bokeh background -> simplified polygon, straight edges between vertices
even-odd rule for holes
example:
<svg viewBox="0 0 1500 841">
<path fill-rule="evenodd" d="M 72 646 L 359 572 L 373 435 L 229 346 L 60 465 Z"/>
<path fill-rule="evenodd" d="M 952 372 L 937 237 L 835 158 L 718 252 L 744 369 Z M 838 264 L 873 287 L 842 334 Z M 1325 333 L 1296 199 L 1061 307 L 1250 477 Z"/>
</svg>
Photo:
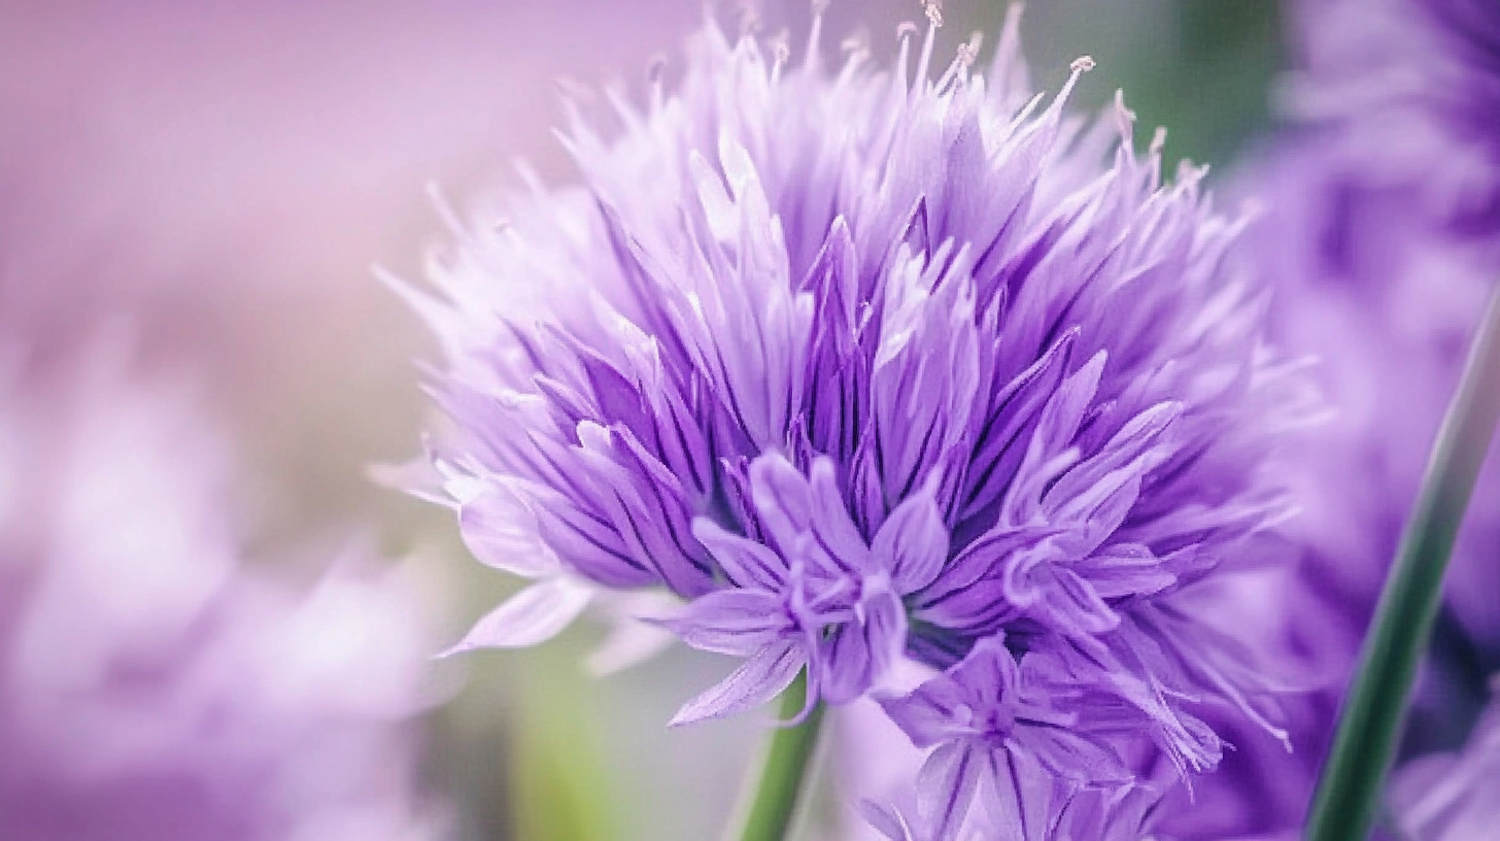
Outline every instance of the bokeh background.
<svg viewBox="0 0 1500 841">
<path fill-rule="evenodd" d="M 569 163 L 553 136 L 561 87 L 617 81 L 639 91 L 653 55 L 673 56 L 705 12 L 701 0 L 361 0 L 139 0 L 89 3 L 4 0 L 0 4 L 0 327 L 45 354 L 65 355 L 103 324 L 130 322 L 143 364 L 191 370 L 216 414 L 228 420 L 242 467 L 233 490 L 255 554 L 268 557 L 348 529 L 371 529 L 390 556 L 412 555 L 438 583 L 444 634 L 453 639 L 511 585 L 467 557 L 448 514 L 370 481 L 369 465 L 402 461 L 416 453 L 426 406 L 416 362 L 436 353 L 420 322 L 371 270 L 419 279 L 425 254 L 445 240 L 436 194 L 461 209 L 516 184 L 512 161 L 525 159 L 550 181 L 571 178 Z M 433 682 L 453 696 L 425 720 L 424 786 L 453 803 L 458 839 L 633 841 L 716 837 L 762 724 L 748 718 L 671 731 L 663 727 L 678 704 L 724 665 L 681 650 L 601 682 L 586 675 L 580 663 L 601 632 L 585 627 L 538 651 L 475 654 L 439 668 Z M 1279 6 L 1269 0 L 1046 0 L 1027 9 L 1023 41 L 1040 87 L 1056 90 L 1071 58 L 1088 53 L 1100 63 L 1078 91 L 1080 105 L 1099 108 L 1122 86 L 1143 126 L 1169 126 L 1168 157 L 1227 163 L 1243 157 L 1267 133 L 1280 58 Z M 915 0 L 835 0 L 829 14 L 829 41 L 864 28 L 877 53 L 893 53 L 897 22 L 922 17 Z M 997 32 L 1005 4 L 983 0 L 949 0 L 943 37 L 955 45 L 973 29 Z M 766 0 L 759 11 L 769 27 L 806 31 L 807 0 Z"/>
</svg>

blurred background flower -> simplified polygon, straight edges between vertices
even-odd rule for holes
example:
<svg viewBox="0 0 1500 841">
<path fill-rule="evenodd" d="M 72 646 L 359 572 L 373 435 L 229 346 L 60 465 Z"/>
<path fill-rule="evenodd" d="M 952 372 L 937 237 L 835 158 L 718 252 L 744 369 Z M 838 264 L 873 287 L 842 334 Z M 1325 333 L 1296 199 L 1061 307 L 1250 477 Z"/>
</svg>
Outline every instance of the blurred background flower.
<svg viewBox="0 0 1500 841">
<path fill-rule="evenodd" d="M 6 344 L 0 383 L 0 461 L 9 485 L 0 508 L 0 835 L 19 841 L 361 838 L 418 841 L 443 837 L 445 817 L 419 790 L 419 740 L 413 716 L 436 699 L 428 674 L 431 637 L 420 574 L 415 568 L 382 568 L 356 545 L 320 553 L 335 562 L 311 584 L 245 565 L 230 496 L 231 452 L 198 405 L 194 388 L 166 374 L 136 377 L 129 344 L 113 331 L 63 361 L 40 367 Z"/>
<path fill-rule="evenodd" d="M 1277 756 L 1251 751 L 1227 761 L 1225 774 L 1202 793 L 1206 805 L 1174 826 L 1267 831 L 1299 823 L 1369 620 L 1485 303 L 1500 283 L 1500 227 L 1495 226 L 1500 167 L 1500 123 L 1492 118 L 1500 79 L 1500 4 L 1453 0 L 1303 0 L 1288 6 L 1289 69 L 1274 91 L 1281 131 L 1240 165 L 1232 189 L 1255 196 L 1265 211 L 1252 237 L 1264 268 L 1280 288 L 1275 313 L 1279 340 L 1310 357 L 1333 409 L 1328 421 L 1310 433 L 1288 466 L 1306 512 L 1295 524 L 1305 552 L 1297 577 L 1280 587 L 1280 631 L 1287 656 L 1303 660 L 1306 692 L 1294 731 L 1296 754 Z M 1459 749 L 1489 698 L 1488 680 L 1500 667 L 1500 450 L 1493 446 L 1459 536 L 1432 645 L 1401 750 L 1402 759 Z M 1475 837 L 1447 834 L 1449 824 L 1429 814 L 1404 825 L 1414 839 Z M 1409 797 L 1413 774 L 1401 773 L 1401 786 Z"/>
</svg>

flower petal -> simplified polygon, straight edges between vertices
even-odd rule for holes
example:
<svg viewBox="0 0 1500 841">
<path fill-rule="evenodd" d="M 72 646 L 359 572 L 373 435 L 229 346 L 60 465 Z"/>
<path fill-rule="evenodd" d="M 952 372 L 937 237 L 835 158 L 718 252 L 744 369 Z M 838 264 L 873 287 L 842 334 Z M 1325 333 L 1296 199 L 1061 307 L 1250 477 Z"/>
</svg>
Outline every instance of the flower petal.
<svg viewBox="0 0 1500 841">
<path fill-rule="evenodd" d="M 515 494 L 500 484 L 486 483 L 482 490 L 459 505 L 459 523 L 461 537 L 472 554 L 485 565 L 530 578 L 538 578 L 559 568 L 557 558 L 540 537 L 535 516 Z"/>
<path fill-rule="evenodd" d="M 761 591 L 727 589 L 710 593 L 691 602 L 678 617 L 662 621 L 662 625 L 675 633 L 689 646 L 702 650 L 739 656 L 748 656 L 783 637 L 794 628 L 779 596 Z"/>
<path fill-rule="evenodd" d="M 949 549 L 949 533 L 930 491 L 926 490 L 902 502 L 891 514 L 874 537 L 872 548 L 875 561 L 890 572 L 895 590 L 903 595 L 912 593 L 931 583 L 941 570 Z"/>
<path fill-rule="evenodd" d="M 810 487 L 806 478 L 788 461 L 780 455 L 772 453 L 760 456 L 752 462 L 749 471 L 753 499 L 758 516 L 773 544 L 785 552 L 790 551 L 799 536 L 811 530 L 813 515 Z"/>
<path fill-rule="evenodd" d="M 438 655 L 444 657 L 478 648 L 518 648 L 532 646 L 550 639 L 572 622 L 588 604 L 592 596 L 591 589 L 563 578 L 553 578 L 526 588 L 480 619 L 459 643 Z"/>
<path fill-rule="evenodd" d="M 754 588 L 770 591 L 778 591 L 784 586 L 787 569 L 786 561 L 766 545 L 732 534 L 704 516 L 693 520 L 692 530 L 694 535 L 709 551 L 731 583 L 739 587 Z"/>
<path fill-rule="evenodd" d="M 834 634 L 822 654 L 823 681 L 821 690 L 822 698 L 832 704 L 842 704 L 857 698 L 879 682 L 900 657 L 905 647 L 907 623 L 904 607 L 894 594 L 886 592 L 860 603 L 863 620 L 843 624 Z"/>
<path fill-rule="evenodd" d="M 857 805 L 861 815 L 871 827 L 892 841 L 915 841 L 913 833 L 905 817 L 899 811 L 868 800 L 863 800 Z"/>
<path fill-rule="evenodd" d="M 790 686 L 807 661 L 797 644 L 783 643 L 763 649 L 752 656 L 721 682 L 682 706 L 670 722 L 670 726 L 679 726 L 707 719 L 724 717 L 754 708 L 772 699 Z"/>
<path fill-rule="evenodd" d="M 951 742 L 939 746 L 928 758 L 919 773 L 917 783 L 918 809 L 924 829 L 934 841 L 955 841 L 966 821 L 981 779 L 989 762 L 977 750 L 960 742 Z"/>
<path fill-rule="evenodd" d="M 989 824 L 994 837 L 1024 841 L 1047 841 L 1054 777 L 1025 751 L 1008 748 L 995 751 L 988 758 L 990 764 L 989 771 L 985 776 Z"/>
<path fill-rule="evenodd" d="M 1120 618 L 1088 583 L 1067 567 L 1052 562 L 1032 571 L 1032 580 L 1045 582 L 1039 584 L 1037 600 L 1029 610 L 1029 614 L 1065 633 L 1076 635 L 1103 634 L 1119 626 Z"/>
</svg>

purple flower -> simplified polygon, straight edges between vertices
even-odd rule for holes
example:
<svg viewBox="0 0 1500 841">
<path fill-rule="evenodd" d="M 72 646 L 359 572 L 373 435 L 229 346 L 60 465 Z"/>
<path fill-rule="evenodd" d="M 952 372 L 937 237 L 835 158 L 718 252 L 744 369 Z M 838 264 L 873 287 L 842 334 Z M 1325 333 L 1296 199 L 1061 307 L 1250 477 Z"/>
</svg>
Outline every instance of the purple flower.
<svg viewBox="0 0 1500 841">
<path fill-rule="evenodd" d="M 837 704 L 857 698 L 902 656 L 908 629 L 904 599 L 932 582 L 947 558 L 948 534 L 931 493 L 918 493 L 901 502 L 868 543 L 847 512 L 831 458 L 816 457 L 807 478 L 781 456 L 767 454 L 749 467 L 751 492 L 763 540 L 758 542 L 729 532 L 705 518 L 694 522 L 694 535 L 709 549 L 731 586 L 695 599 L 682 617 L 667 624 L 687 643 L 701 649 L 748 657 L 744 666 L 714 693 L 686 706 L 678 715 L 680 722 L 757 705 L 784 689 L 805 665 L 810 665 L 812 696 Z"/>
<path fill-rule="evenodd" d="M 104 341 L 83 362 L 53 363 L 43 372 L 19 365 L 0 372 L 0 837 L 22 841 L 198 841 L 205 838 L 250 841 L 337 837 L 413 841 L 440 835 L 440 823 L 417 795 L 414 735 L 405 720 L 420 708 L 428 641 L 407 574 L 361 569 L 352 555 L 307 593 L 241 566 L 224 486 L 227 449 L 205 426 L 191 391 L 163 378 L 129 376 L 121 368 L 128 351 Z"/>
<path fill-rule="evenodd" d="M 1093 62 L 1081 58 L 1061 94 L 1045 107 L 1026 92 L 1012 14 L 989 73 L 973 74 L 974 41 L 934 80 L 935 22 L 911 71 L 914 27 L 904 27 L 896 69 L 879 70 L 857 46 L 838 70 L 825 66 L 816 35 L 800 64 L 746 36 L 733 44 L 711 23 L 693 42 L 680 90 L 669 95 L 658 78 L 645 111 L 613 96 L 608 130 L 577 117 L 566 141 L 583 173 L 582 187 L 518 198 L 505 226 L 459 230 L 460 244 L 434 271 L 444 301 L 415 296 L 449 351 L 433 390 L 454 423 L 432 454 L 444 484 L 427 492 L 457 507 L 463 538 L 482 561 L 538 581 L 478 624 L 460 647 L 529 645 L 557 632 L 605 592 L 661 588 L 689 603 L 663 624 L 692 646 L 744 658 L 737 671 L 679 711 L 678 722 L 734 713 L 769 699 L 807 668 L 812 702 L 842 703 L 877 691 L 902 656 L 974 681 L 1011 674 L 988 660 L 1003 652 L 1059 672 L 1053 699 L 1007 685 L 967 686 L 997 704 L 1126 743 L 1148 739 L 1183 773 L 1213 768 L 1224 746 L 1200 713 L 1218 704 L 1275 732 L 1267 682 L 1232 636 L 1200 628 L 1193 594 L 1231 568 L 1275 560 L 1266 529 L 1290 510 L 1269 459 L 1280 434 L 1303 416 L 1301 377 L 1260 337 L 1265 296 L 1232 253 L 1242 222 L 1215 214 L 1200 193 L 1201 170 L 1185 165 L 1172 186 L 1161 181 L 1161 136 L 1139 157 L 1123 103 L 1099 126 L 1063 114 L 1067 93 Z M 1021 787 L 1094 776 L 1094 757 L 1025 735 Z M 959 727 L 920 735 L 949 769 L 979 738 Z M 923 791 L 962 803 L 967 776 L 933 772 Z M 1010 815 L 1055 812 L 1060 799 Z"/>
<path fill-rule="evenodd" d="M 1018 664 L 999 634 L 979 642 L 962 662 L 905 697 L 884 702 L 886 713 L 922 748 L 935 747 L 918 775 L 919 809 L 934 838 L 955 838 L 966 818 L 977 819 L 970 809 L 973 801 L 985 802 L 989 836 L 1033 840 L 1045 839 L 1059 809 L 1050 802 L 1060 782 L 1079 786 L 1129 782 L 1131 776 L 1112 744 L 1089 731 L 1099 723 L 1080 721 L 1081 696 L 1095 687 L 1072 683 L 1065 667 L 1042 650 L 1026 653 Z"/>
<path fill-rule="evenodd" d="M 1002 829 L 979 822 L 958 836 L 961 841 L 981 841 L 992 838 L 1041 838 L 1047 841 L 1145 841 L 1152 838 L 1156 814 L 1161 801 L 1161 793 L 1151 786 L 1134 785 L 1110 787 L 1054 788 L 1058 804 L 1053 817 L 1034 816 L 1038 823 L 1023 828 L 1012 825 Z M 882 836 L 893 841 L 930 841 L 938 836 L 914 828 L 905 815 L 868 801 L 862 804 L 865 819 Z M 1007 831 L 1013 834 L 1001 835 L 995 833 Z"/>
<path fill-rule="evenodd" d="M 1016 825 L 1025 819 L 1025 830 L 1052 841 L 1074 840 L 1137 841 L 1150 837 L 1163 793 L 1183 787 L 1170 766 L 1162 767 L 1147 780 L 1122 785 L 1118 779 L 1120 765 L 1108 732 L 1060 731 L 1061 739 L 1093 738 L 1105 756 L 1088 774 L 1073 767 L 1046 786 L 1037 785 L 1047 774 L 1011 779 L 1028 787 L 1030 816 L 1000 808 L 1005 802 L 976 784 L 970 817 L 956 826 L 959 839 L 1025 838 Z M 849 802 L 849 820 L 867 825 L 852 828 L 848 838 L 866 841 L 884 837 L 898 841 L 930 841 L 939 831 L 921 812 L 948 804 L 933 797 L 938 787 L 917 785 L 925 765 L 923 754 L 899 728 L 907 719 L 887 717 L 881 704 L 866 700 L 841 709 L 837 720 L 837 785 Z M 1063 677 L 1047 654 L 1024 654 L 1032 701 L 1066 707 L 1089 687 Z M 926 686 L 904 698 L 887 696 L 882 703 L 897 707 L 918 703 L 920 698 L 959 699 L 964 694 L 949 677 L 942 676 L 926 681 Z M 986 664 L 954 668 L 956 676 L 982 674 L 990 659 L 1001 658 L 1013 663 L 1015 657 L 1001 645 L 977 645 L 972 659 Z M 962 720 L 976 721 L 975 709 L 985 707 L 962 698 L 948 714 L 935 717 L 937 727 L 950 727 Z M 921 667 L 907 661 L 900 668 L 902 683 L 921 683 Z M 985 681 L 973 681 L 975 694 L 991 698 L 997 690 Z M 980 762 L 985 760 L 982 738 L 969 742 Z M 1103 781 L 1092 785 L 1078 780 L 1093 776 Z M 1052 717 L 1065 718 L 1070 714 L 1053 710 Z M 1009 764 L 995 776 L 997 780 L 1010 770 Z M 969 770 L 989 771 L 980 764 Z"/>
</svg>

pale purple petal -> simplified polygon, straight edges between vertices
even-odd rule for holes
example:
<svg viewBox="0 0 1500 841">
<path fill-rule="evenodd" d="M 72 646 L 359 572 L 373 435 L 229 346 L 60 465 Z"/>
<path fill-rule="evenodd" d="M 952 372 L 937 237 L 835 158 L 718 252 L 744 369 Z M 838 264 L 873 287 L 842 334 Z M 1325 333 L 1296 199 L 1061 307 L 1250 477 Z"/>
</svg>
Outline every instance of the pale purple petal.
<svg viewBox="0 0 1500 841">
<path fill-rule="evenodd" d="M 793 623 L 780 596 L 760 591 L 730 589 L 714 592 L 694 600 L 677 617 L 661 622 L 690 646 L 706 651 L 743 656 L 751 655 L 778 641 L 793 629 Z"/>
<path fill-rule="evenodd" d="M 787 571 L 785 561 L 775 552 L 765 545 L 730 533 L 706 518 L 699 518 L 693 522 L 693 534 L 706 547 L 733 585 L 775 592 L 784 586 Z"/>
<path fill-rule="evenodd" d="M 758 517 L 773 545 L 786 553 L 797 541 L 799 537 L 813 530 L 813 513 L 812 492 L 807 479 L 781 456 L 769 455 L 755 460 L 750 467 L 751 487 Z"/>
<path fill-rule="evenodd" d="M 777 696 L 791 684 L 806 663 L 805 659 L 794 644 L 780 644 L 763 649 L 750 657 L 723 681 L 682 706 L 670 722 L 670 726 L 678 726 L 706 719 L 723 717 L 755 708 Z"/>
<path fill-rule="evenodd" d="M 832 704 L 845 703 L 859 697 L 879 682 L 902 654 L 906 642 L 907 620 L 904 608 L 894 594 L 887 592 L 863 601 L 860 605 L 861 618 L 844 625 L 827 641 L 821 654 L 824 664 L 821 690 L 824 698 Z"/>
<path fill-rule="evenodd" d="M 990 766 L 985 776 L 988 818 L 993 836 L 1021 841 L 1047 841 L 1050 835 L 1053 809 L 1051 801 L 1055 786 L 1055 776 L 1024 750 L 1004 750 L 991 753 L 987 758 Z"/>
<path fill-rule="evenodd" d="M 935 503 L 929 493 L 919 493 L 903 502 L 893 511 L 874 538 L 871 548 L 876 562 L 891 575 L 894 588 L 900 593 L 913 593 L 930 584 L 939 573 L 948 558 L 949 534 Z"/>
<path fill-rule="evenodd" d="M 928 758 L 919 774 L 917 795 L 919 812 L 925 830 L 934 841 L 957 841 L 981 781 L 989 767 L 988 759 L 982 752 L 959 741 L 939 746 Z"/>
<path fill-rule="evenodd" d="M 483 563 L 524 577 L 535 578 L 558 568 L 557 558 L 540 538 L 534 515 L 516 495 L 499 484 L 490 484 L 475 496 L 460 503 L 459 510 L 460 533 L 468 549 Z"/>
<path fill-rule="evenodd" d="M 551 638 L 568 626 L 587 607 L 592 595 L 590 589 L 562 578 L 553 578 L 527 587 L 478 620 L 462 640 L 441 654 L 447 656 L 479 648 L 510 648 L 529 647 Z"/>
</svg>

